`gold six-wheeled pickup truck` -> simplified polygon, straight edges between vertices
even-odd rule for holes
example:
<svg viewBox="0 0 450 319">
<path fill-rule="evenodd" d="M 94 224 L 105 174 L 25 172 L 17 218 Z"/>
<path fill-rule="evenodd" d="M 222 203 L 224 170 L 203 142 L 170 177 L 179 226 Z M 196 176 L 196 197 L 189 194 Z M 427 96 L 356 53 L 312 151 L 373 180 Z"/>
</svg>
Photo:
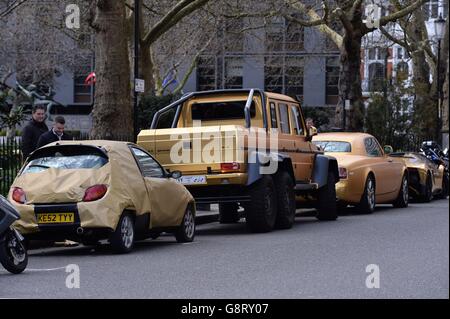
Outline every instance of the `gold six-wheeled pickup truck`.
<svg viewBox="0 0 450 319">
<path fill-rule="evenodd" d="M 285 95 L 264 92 L 257 89 L 246 89 L 242 90 L 225 90 L 190 93 L 155 114 L 150 129 L 141 131 L 138 137 L 137 143 L 153 154 L 168 171 L 181 171 L 182 177 L 178 180 L 187 187 L 194 197 L 197 203 L 219 203 L 220 219 L 222 223 L 237 222 L 243 213 L 250 231 L 261 232 L 270 231 L 274 228 L 291 228 L 294 222 L 296 207 L 316 207 L 318 220 L 333 220 L 337 219 L 335 185 L 339 180 L 337 161 L 333 157 L 325 156 L 321 150 L 311 142 L 312 137 L 306 128 L 304 117 L 299 102 Z"/>
</svg>

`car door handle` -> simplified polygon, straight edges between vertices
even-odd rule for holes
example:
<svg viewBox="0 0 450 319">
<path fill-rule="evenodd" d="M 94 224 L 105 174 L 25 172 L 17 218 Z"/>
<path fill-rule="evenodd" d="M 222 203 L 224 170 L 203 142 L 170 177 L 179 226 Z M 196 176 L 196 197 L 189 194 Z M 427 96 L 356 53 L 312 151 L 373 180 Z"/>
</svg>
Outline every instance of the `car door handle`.
<svg viewBox="0 0 450 319">
<path fill-rule="evenodd" d="M 388 159 L 388 162 L 391 163 L 394 161 L 392 159 Z"/>
</svg>

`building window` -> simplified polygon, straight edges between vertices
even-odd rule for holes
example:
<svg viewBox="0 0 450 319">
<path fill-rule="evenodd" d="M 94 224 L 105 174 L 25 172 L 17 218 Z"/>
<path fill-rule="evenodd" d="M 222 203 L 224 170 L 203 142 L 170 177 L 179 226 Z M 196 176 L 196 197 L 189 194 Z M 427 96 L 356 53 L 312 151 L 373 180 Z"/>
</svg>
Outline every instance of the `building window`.
<svg viewBox="0 0 450 319">
<path fill-rule="evenodd" d="M 91 104 L 92 102 L 92 86 L 90 85 L 85 84 L 85 80 L 88 74 L 85 74 L 81 75 L 75 75 L 74 78 L 74 103 L 85 104 Z"/>
<path fill-rule="evenodd" d="M 403 59 L 403 48 L 399 47 L 397 49 L 397 59 Z"/>
<path fill-rule="evenodd" d="M 400 81 L 404 81 L 408 79 L 409 73 L 409 68 L 408 63 L 404 62 L 401 62 L 397 64 L 396 71 L 397 80 Z"/>
<path fill-rule="evenodd" d="M 335 105 L 338 103 L 339 93 L 339 86 L 338 88 L 339 81 L 340 65 L 339 61 L 339 57 L 328 57 L 326 60 L 326 105 Z"/>
<path fill-rule="evenodd" d="M 371 60 L 377 60 L 377 49 L 375 48 L 369 48 L 368 51 L 368 59 Z"/>
<path fill-rule="evenodd" d="M 304 57 L 290 56 L 279 56 L 277 57 L 265 57 L 265 90 L 271 92 L 279 93 L 288 95 L 294 98 L 300 99 L 303 95 Z"/>
<path fill-rule="evenodd" d="M 285 70 L 284 81 L 285 79 L 284 88 L 284 94 L 300 99 L 303 94 L 304 61 L 302 57 L 285 57 Z"/>
<path fill-rule="evenodd" d="M 277 18 L 273 18 L 270 24 L 267 28 L 266 33 L 266 50 L 270 52 L 279 52 L 283 51 L 284 28 L 284 19 L 280 17 L 275 17 Z"/>
<path fill-rule="evenodd" d="M 288 21 L 285 19 L 280 17 L 272 18 L 272 21 L 266 30 L 266 50 L 269 52 L 296 52 L 304 50 L 304 28 L 297 23 Z"/>
<path fill-rule="evenodd" d="M 304 28 L 299 24 L 295 22 L 285 21 L 286 25 L 285 42 L 285 51 L 288 52 L 296 52 L 304 50 Z"/>
<path fill-rule="evenodd" d="M 227 52 L 244 52 L 244 37 L 243 28 L 244 28 L 242 19 L 234 18 L 235 19 L 230 18 L 225 21 L 225 25 L 224 30 L 225 28 L 224 51 Z"/>
<path fill-rule="evenodd" d="M 424 4 L 423 9 L 425 16 L 425 20 L 434 19 L 438 18 L 439 14 L 439 1 L 431 1 L 429 2 Z"/>
<path fill-rule="evenodd" d="M 384 75 L 385 71 L 384 65 L 381 63 L 371 63 L 369 66 L 369 91 L 373 92 L 382 91 L 385 77 Z"/>
<path fill-rule="evenodd" d="M 265 73 L 265 90 L 271 92 L 279 93 L 283 93 L 283 77 L 284 61 L 283 57 L 265 57 L 265 68 L 264 66 Z"/>
<path fill-rule="evenodd" d="M 329 36 L 324 36 L 325 40 L 325 50 L 329 52 L 339 52 L 339 49 L 335 42 L 328 37 Z M 329 25 L 330 28 L 338 33 L 341 33 L 342 26 L 338 21 L 332 20 Z"/>
<path fill-rule="evenodd" d="M 199 58 L 197 66 L 197 91 L 203 91 L 214 90 L 217 88 L 217 84 L 216 77 L 217 77 L 216 58 L 213 56 L 204 56 Z"/>
<path fill-rule="evenodd" d="M 243 58 L 239 57 L 225 57 L 225 70 L 224 89 L 241 89 L 243 86 Z"/>
</svg>

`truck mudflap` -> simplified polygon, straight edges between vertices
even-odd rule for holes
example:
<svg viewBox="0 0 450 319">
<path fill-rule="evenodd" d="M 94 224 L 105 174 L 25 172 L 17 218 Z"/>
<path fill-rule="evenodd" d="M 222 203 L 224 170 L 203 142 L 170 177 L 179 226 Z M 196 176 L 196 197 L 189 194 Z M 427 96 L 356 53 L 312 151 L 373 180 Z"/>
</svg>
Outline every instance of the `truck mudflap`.
<svg viewBox="0 0 450 319">
<path fill-rule="evenodd" d="M 313 171 L 312 178 L 312 182 L 317 184 L 319 189 L 327 184 L 328 173 L 330 170 L 334 173 L 335 179 L 335 183 L 339 182 L 339 173 L 337 160 L 333 157 L 321 154 L 317 154 L 315 158 Z"/>
</svg>

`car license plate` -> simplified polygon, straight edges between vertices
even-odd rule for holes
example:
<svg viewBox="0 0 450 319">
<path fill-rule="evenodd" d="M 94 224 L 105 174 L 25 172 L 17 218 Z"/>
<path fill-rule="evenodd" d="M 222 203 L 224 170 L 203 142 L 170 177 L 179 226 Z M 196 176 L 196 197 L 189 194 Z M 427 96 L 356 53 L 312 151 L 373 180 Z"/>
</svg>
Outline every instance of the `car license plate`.
<svg viewBox="0 0 450 319">
<path fill-rule="evenodd" d="M 37 214 L 38 222 L 38 224 L 44 224 L 63 223 L 74 223 L 74 219 L 75 213 L 71 213 L 67 212 L 69 213 L 49 213 Z"/>
<path fill-rule="evenodd" d="M 184 185 L 191 185 L 206 184 L 206 176 L 183 176 L 177 180 L 179 182 Z"/>
</svg>

